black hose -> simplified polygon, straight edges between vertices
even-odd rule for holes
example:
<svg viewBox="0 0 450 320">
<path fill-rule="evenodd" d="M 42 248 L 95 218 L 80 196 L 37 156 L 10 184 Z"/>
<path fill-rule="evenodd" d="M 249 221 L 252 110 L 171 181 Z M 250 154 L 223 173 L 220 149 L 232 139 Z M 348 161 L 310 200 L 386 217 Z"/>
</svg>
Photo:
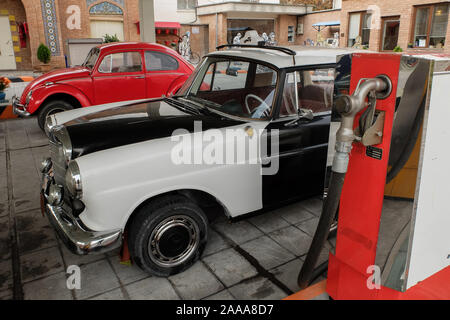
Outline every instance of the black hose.
<svg viewBox="0 0 450 320">
<path fill-rule="evenodd" d="M 301 290 L 309 286 L 312 280 L 312 277 L 315 272 L 315 267 L 324 244 L 327 241 L 331 225 L 334 221 L 339 204 L 345 177 L 345 173 L 337 173 L 332 171 L 329 185 L 328 194 L 323 206 L 322 211 L 317 228 L 305 261 L 301 270 L 298 276 L 298 284 Z M 321 264 L 322 269 L 324 264 Z"/>
</svg>

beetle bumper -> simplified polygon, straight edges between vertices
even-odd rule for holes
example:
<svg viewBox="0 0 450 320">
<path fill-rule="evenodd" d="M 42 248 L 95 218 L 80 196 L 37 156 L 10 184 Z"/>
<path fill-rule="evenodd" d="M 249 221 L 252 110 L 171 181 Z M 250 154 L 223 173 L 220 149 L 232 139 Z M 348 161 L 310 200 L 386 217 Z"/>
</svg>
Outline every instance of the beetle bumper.
<svg viewBox="0 0 450 320">
<path fill-rule="evenodd" d="M 15 97 L 13 97 L 12 101 L 13 113 L 17 115 L 22 117 L 26 117 L 30 116 L 30 113 L 26 111 L 26 106 L 20 103 L 20 102 L 19 98 Z"/>
</svg>

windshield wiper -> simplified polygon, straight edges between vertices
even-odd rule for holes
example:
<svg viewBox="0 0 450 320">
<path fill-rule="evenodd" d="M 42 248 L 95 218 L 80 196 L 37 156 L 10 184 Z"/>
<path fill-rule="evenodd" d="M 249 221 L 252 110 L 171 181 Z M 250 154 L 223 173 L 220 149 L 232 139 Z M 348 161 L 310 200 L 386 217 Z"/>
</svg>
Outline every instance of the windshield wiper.
<svg viewBox="0 0 450 320">
<path fill-rule="evenodd" d="M 213 112 L 206 106 L 201 103 L 205 103 L 205 105 L 207 101 L 199 98 L 195 99 L 198 101 L 196 101 L 193 99 L 189 99 L 185 97 L 178 97 L 178 99 L 182 99 L 182 100 L 192 104 L 195 105 L 197 110 L 204 114 L 210 115 L 212 114 L 217 115 L 217 114 Z M 189 98 L 193 98 L 195 97 L 189 96 Z"/>
</svg>

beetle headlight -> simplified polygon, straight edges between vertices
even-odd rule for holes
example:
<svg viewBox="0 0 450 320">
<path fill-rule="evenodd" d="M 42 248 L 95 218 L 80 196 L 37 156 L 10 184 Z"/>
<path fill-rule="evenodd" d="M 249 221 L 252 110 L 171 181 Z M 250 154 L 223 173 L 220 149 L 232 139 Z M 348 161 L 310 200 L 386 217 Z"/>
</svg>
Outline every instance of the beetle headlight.
<svg viewBox="0 0 450 320">
<path fill-rule="evenodd" d="M 32 92 L 34 91 L 30 90 L 26 97 L 26 104 L 28 105 L 30 101 L 32 96 Z"/>
<path fill-rule="evenodd" d="M 80 199 L 82 196 L 82 185 L 80 172 L 79 167 L 76 161 L 71 161 L 68 166 L 65 177 L 65 182 L 67 190 L 70 194 L 72 196 L 75 198 Z"/>
</svg>

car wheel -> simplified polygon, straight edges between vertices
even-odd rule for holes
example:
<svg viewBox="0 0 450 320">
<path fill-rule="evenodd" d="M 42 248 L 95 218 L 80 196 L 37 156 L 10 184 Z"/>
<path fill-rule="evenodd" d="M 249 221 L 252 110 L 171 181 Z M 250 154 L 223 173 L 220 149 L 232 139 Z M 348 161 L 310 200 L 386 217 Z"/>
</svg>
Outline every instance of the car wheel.
<svg viewBox="0 0 450 320">
<path fill-rule="evenodd" d="M 41 129 L 44 130 L 44 127 L 47 116 L 60 112 L 61 112 L 73 109 L 73 106 L 69 103 L 65 101 L 61 100 L 55 100 L 46 104 L 40 108 L 40 110 L 38 114 L 38 124 Z"/>
<path fill-rule="evenodd" d="M 208 220 L 200 207 L 188 199 L 182 196 L 168 196 L 149 203 L 139 210 L 131 223 L 128 234 L 129 239 L 128 244 L 130 253 L 133 260 L 140 268 L 154 275 L 164 277 L 182 272 L 188 268 L 199 259 L 207 243 L 208 231 Z"/>
</svg>

